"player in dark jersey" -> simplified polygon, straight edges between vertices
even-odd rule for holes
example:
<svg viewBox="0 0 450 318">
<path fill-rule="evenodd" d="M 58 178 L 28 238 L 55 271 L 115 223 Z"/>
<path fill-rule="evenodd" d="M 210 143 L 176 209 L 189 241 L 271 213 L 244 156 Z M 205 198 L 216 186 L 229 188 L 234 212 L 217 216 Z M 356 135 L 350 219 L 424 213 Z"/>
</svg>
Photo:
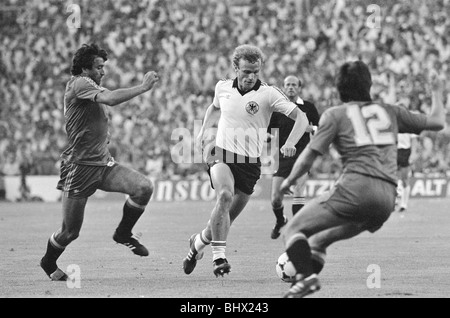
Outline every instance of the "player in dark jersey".
<svg viewBox="0 0 450 318">
<path fill-rule="evenodd" d="M 318 126 L 319 120 L 319 114 L 314 104 L 308 101 L 301 99 L 299 95 L 302 83 L 296 76 L 290 75 L 284 79 L 284 91 L 287 97 L 293 102 L 305 113 L 309 121 L 309 125 L 305 133 L 296 145 L 297 150 L 295 156 L 291 157 L 286 157 L 279 153 L 278 167 L 273 176 L 272 182 L 271 203 L 273 212 L 276 218 L 276 223 L 271 232 L 271 239 L 277 239 L 280 235 L 280 230 L 287 222 L 287 218 L 284 214 L 284 208 L 283 203 L 284 195 L 280 190 L 280 186 L 283 180 L 288 177 L 296 160 L 310 140 L 310 136 Z M 294 124 L 293 120 L 278 112 L 273 112 L 268 129 L 270 136 L 274 130 L 278 132 L 278 145 L 284 145 Z M 298 180 L 294 188 L 293 195 L 292 214 L 295 215 L 305 204 L 304 188 L 307 178 L 307 174 Z"/>
<path fill-rule="evenodd" d="M 337 86 L 343 105 L 329 108 L 322 114 L 317 132 L 296 162 L 290 175 L 281 185 L 281 190 L 287 193 L 296 179 L 308 172 L 317 157 L 326 153 L 332 143 L 341 156 L 343 169 L 340 177 L 331 191 L 308 202 L 305 206 L 286 226 L 284 234 L 286 253 L 298 272 L 296 277 L 285 297 L 290 298 L 304 297 L 320 289 L 320 284 L 317 275 L 323 267 L 327 247 L 337 241 L 351 238 L 365 231 L 374 232 L 381 228 L 395 208 L 397 180 L 397 133 L 411 133 L 418 134 L 424 130 L 442 130 L 445 125 L 445 115 L 443 103 L 443 82 L 435 74 L 431 76 L 432 108 L 428 115 L 412 113 L 403 107 L 386 104 L 371 100 L 370 91 L 372 83 L 370 71 L 362 61 L 345 63 L 340 69 L 337 78 Z"/>
<path fill-rule="evenodd" d="M 79 236 L 83 221 L 85 208 L 88 198 L 98 189 L 109 192 L 117 192 L 128 194 L 123 210 L 123 216 L 113 236 L 113 240 L 128 247 L 136 254 L 142 256 L 148 256 L 148 251 L 132 234 L 132 229 L 144 211 L 152 195 L 153 186 L 150 180 L 139 172 L 115 162 L 108 149 L 110 138 L 108 127 L 108 106 L 116 106 L 150 90 L 159 79 L 157 73 L 152 71 L 145 74 L 141 85 L 129 88 L 119 89 L 111 91 L 101 86 L 101 79 L 105 75 L 104 66 L 107 59 L 107 52 L 94 44 L 85 44 L 75 53 L 71 70 L 72 77 L 67 84 L 64 99 L 64 105 L 65 125 L 68 138 L 68 145 L 61 155 L 60 179 L 57 185 L 58 189 L 63 191 L 62 203 L 63 209 L 62 227 L 50 236 L 48 241 L 46 253 L 41 260 L 40 265 L 51 280 L 67 280 L 67 275 L 57 267 L 56 262 L 67 246 Z"/>
</svg>

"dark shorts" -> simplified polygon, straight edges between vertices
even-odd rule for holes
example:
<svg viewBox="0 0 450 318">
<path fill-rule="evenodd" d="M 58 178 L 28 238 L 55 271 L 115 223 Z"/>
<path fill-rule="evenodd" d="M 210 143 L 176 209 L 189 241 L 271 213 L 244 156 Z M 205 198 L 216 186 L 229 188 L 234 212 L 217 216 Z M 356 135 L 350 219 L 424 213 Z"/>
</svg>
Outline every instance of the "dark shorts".
<svg viewBox="0 0 450 318">
<path fill-rule="evenodd" d="M 323 205 L 330 211 L 338 216 L 348 220 L 362 225 L 364 229 L 373 232 L 377 231 L 384 223 L 390 217 L 391 213 L 395 209 L 396 187 L 395 185 L 387 181 L 359 174 L 349 173 L 341 176 L 331 191 L 321 196 L 318 200 L 319 204 Z"/>
<path fill-rule="evenodd" d="M 292 170 L 293 166 L 297 160 L 298 156 L 292 157 L 284 157 L 281 153 L 278 164 L 278 168 L 277 171 L 272 175 L 275 177 L 281 177 L 285 179 L 288 177 Z"/>
<path fill-rule="evenodd" d="M 397 163 L 398 167 L 409 167 L 410 165 L 409 161 L 411 153 L 411 149 L 410 148 L 408 149 L 398 149 L 397 156 Z"/>
<path fill-rule="evenodd" d="M 208 166 L 208 173 L 211 179 L 210 169 L 217 163 L 225 163 L 230 169 L 235 181 L 235 187 L 244 193 L 250 195 L 254 192 L 254 188 L 261 175 L 261 163 L 259 158 L 252 158 L 239 155 L 228 151 L 218 147 L 215 147 L 206 157 L 206 162 Z M 214 188 L 214 187 L 211 180 L 211 187 Z"/>
<path fill-rule="evenodd" d="M 65 196 L 71 198 L 87 198 L 94 194 L 100 185 L 111 171 L 118 163 L 112 162 L 106 166 L 94 166 L 77 164 L 72 162 L 68 162 L 62 161 L 60 169 L 60 179 L 57 185 L 57 189 L 63 191 Z"/>
</svg>

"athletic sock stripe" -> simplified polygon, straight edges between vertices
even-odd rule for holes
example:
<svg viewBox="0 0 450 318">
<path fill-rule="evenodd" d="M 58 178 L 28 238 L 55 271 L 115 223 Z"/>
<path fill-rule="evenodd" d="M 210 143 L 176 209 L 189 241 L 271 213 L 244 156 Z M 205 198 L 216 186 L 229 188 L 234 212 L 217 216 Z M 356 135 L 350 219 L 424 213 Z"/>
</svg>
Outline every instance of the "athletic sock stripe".
<svg viewBox="0 0 450 318">
<path fill-rule="evenodd" d="M 285 245 L 287 248 L 291 246 L 295 241 L 299 240 L 303 240 L 307 241 L 307 239 L 305 235 L 301 233 L 298 233 L 293 236 L 287 241 Z"/>
<path fill-rule="evenodd" d="M 317 261 L 322 264 L 325 264 L 326 258 L 326 254 L 322 252 L 314 251 L 316 250 L 311 250 L 311 255 L 312 259 L 313 259 Z"/>
<path fill-rule="evenodd" d="M 140 205 L 134 202 L 131 198 L 132 197 L 128 197 L 126 201 L 126 204 L 133 208 L 139 209 L 141 210 L 145 210 L 146 206 L 147 205 Z"/>
<path fill-rule="evenodd" d="M 294 203 L 292 204 L 300 205 L 304 205 L 306 202 L 306 198 L 304 197 L 295 197 L 292 202 Z"/>
<path fill-rule="evenodd" d="M 58 249 L 63 250 L 65 249 L 65 247 L 61 245 L 56 241 L 55 237 L 55 233 L 53 233 L 50 238 L 50 242 L 52 246 Z"/>
<path fill-rule="evenodd" d="M 211 244 L 211 246 L 216 246 L 214 247 L 222 246 L 226 246 L 226 241 L 212 241 Z"/>
</svg>

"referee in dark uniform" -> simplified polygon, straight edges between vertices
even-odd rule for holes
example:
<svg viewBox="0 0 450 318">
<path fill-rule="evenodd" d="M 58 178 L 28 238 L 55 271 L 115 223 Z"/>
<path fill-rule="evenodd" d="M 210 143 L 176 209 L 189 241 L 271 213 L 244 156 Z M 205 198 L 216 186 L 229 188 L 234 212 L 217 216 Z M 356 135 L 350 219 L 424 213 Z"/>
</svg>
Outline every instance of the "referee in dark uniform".
<svg viewBox="0 0 450 318">
<path fill-rule="evenodd" d="M 273 212 L 276 218 L 276 223 L 271 233 L 271 239 L 277 239 L 280 235 L 280 230 L 287 222 L 287 218 L 284 214 L 284 208 L 283 201 L 284 195 L 280 190 L 280 186 L 284 179 L 289 175 L 296 160 L 301 153 L 310 141 L 310 136 L 318 126 L 320 116 L 317 109 L 313 103 L 301 99 L 299 95 L 302 85 L 301 81 L 297 76 L 289 75 L 284 80 L 284 91 L 288 98 L 293 102 L 307 115 L 310 125 L 303 136 L 296 145 L 296 153 L 294 157 L 284 157 L 280 152 L 278 168 L 273 175 L 272 184 L 271 201 Z M 271 132 L 278 131 L 278 144 L 283 146 L 294 124 L 294 121 L 280 113 L 274 111 L 268 129 L 268 133 L 272 135 Z M 303 193 L 304 185 L 306 181 L 306 177 L 298 180 L 293 196 L 292 210 L 293 216 L 305 205 L 305 197 Z"/>
</svg>

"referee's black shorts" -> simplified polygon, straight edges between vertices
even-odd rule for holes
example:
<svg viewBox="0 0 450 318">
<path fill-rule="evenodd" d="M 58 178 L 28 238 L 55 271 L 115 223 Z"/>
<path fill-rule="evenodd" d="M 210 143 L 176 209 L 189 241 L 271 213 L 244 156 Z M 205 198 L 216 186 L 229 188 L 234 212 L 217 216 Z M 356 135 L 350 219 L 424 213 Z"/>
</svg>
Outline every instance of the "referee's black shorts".
<svg viewBox="0 0 450 318">
<path fill-rule="evenodd" d="M 219 147 L 215 147 L 206 155 L 206 162 L 208 166 L 208 173 L 211 179 L 210 170 L 216 163 L 225 163 L 230 169 L 233 175 L 235 182 L 235 187 L 244 193 L 250 195 L 254 192 L 254 188 L 261 175 L 261 163 L 259 158 L 254 158 L 242 156 L 228 151 Z M 211 186 L 213 189 L 214 187 L 211 180 Z"/>
<path fill-rule="evenodd" d="M 403 168 L 411 166 L 410 165 L 409 161 L 411 153 L 411 148 L 407 148 L 409 149 L 398 149 L 397 156 L 397 163 L 398 167 L 403 167 Z"/>
</svg>

